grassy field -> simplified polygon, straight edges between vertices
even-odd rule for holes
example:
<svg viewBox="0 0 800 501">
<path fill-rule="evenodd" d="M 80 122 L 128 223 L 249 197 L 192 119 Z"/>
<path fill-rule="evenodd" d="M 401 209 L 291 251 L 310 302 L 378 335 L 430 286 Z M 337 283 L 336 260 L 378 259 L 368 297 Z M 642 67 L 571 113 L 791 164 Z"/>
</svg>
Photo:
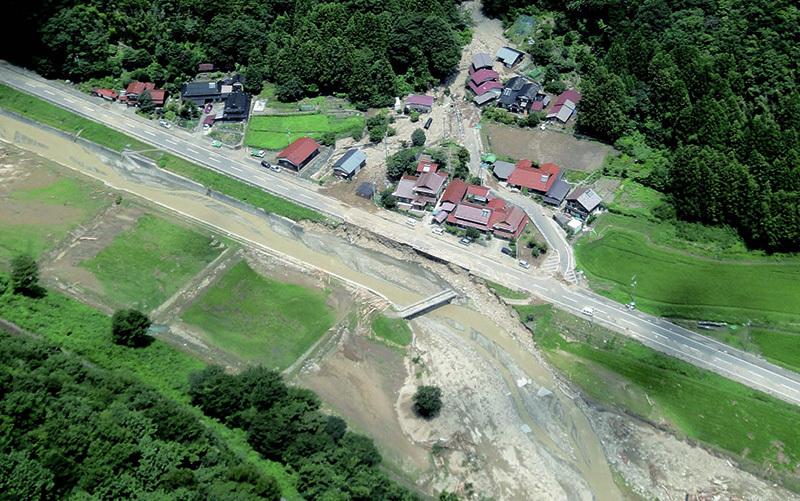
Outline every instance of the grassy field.
<svg viewBox="0 0 800 501">
<path fill-rule="evenodd" d="M 286 498 L 293 501 L 302 499 L 295 489 L 296 479 L 282 464 L 263 459 L 247 444 L 245 431 L 228 429 L 216 421 L 205 417 L 199 410 L 189 406 L 189 399 L 187 395 L 189 373 L 206 367 L 203 363 L 157 340 L 147 347 L 134 349 L 117 345 L 111 342 L 110 331 L 110 317 L 95 310 L 88 306 L 49 290 L 44 298 L 34 299 L 14 294 L 0 294 L 0 318 L 4 318 L 83 359 L 93 366 L 137 377 L 147 384 L 156 388 L 166 396 L 185 405 L 199 416 L 205 425 L 225 438 L 233 451 L 240 456 L 250 461 L 262 471 L 276 477 Z"/>
<path fill-rule="evenodd" d="M 221 250 L 213 248 L 211 238 L 152 215 L 145 215 L 140 218 L 134 227 L 115 238 L 111 245 L 80 265 L 94 274 L 104 286 L 107 297 L 122 307 L 132 307 L 147 311 L 152 310 L 178 291 L 181 286 L 220 254 Z"/>
<path fill-rule="evenodd" d="M 326 218 L 318 212 L 301 206 L 283 198 L 272 195 L 258 188 L 202 167 L 170 154 L 165 154 L 159 157 L 153 154 L 152 158 L 157 159 L 159 167 L 177 174 L 254 206 L 263 208 L 266 212 L 276 214 L 297 221 L 303 220 L 322 221 Z"/>
<path fill-rule="evenodd" d="M 647 419 L 656 420 L 665 417 L 676 432 L 726 451 L 742 459 L 748 469 L 766 474 L 772 471 L 782 476 L 793 471 L 800 460 L 800 435 L 796 432 L 800 423 L 800 409 L 741 385 L 673 358 L 662 355 L 642 345 L 579 318 L 554 309 L 550 305 L 517 307 L 521 317 L 529 320 L 526 324 L 534 332 L 534 338 L 543 349 L 548 359 L 584 390 L 589 397 L 597 401 L 622 407 Z M 794 478 L 783 478 L 791 488 L 800 489 Z M 561 336 L 566 332 L 570 341 Z"/>
<path fill-rule="evenodd" d="M 183 314 L 183 320 L 204 330 L 214 344 L 247 360 L 271 368 L 285 369 L 293 363 L 333 326 L 334 318 L 331 308 L 326 305 L 324 293 L 297 285 L 277 281 L 259 275 L 243 261 L 236 265 L 213 287 Z"/>
<path fill-rule="evenodd" d="M 662 316 L 746 323 L 749 319 L 775 323 L 800 321 L 800 289 L 797 284 L 800 277 L 800 260 L 781 263 L 763 260 L 749 261 L 722 261 L 702 258 L 678 251 L 652 246 L 642 235 L 609 227 L 596 239 L 581 242 L 577 247 L 576 255 L 579 266 L 586 274 L 596 291 L 623 303 L 635 300 L 638 308 Z M 634 274 L 636 278 L 635 292 L 631 286 Z"/>
<path fill-rule="evenodd" d="M 278 150 L 284 148 L 299 137 L 310 136 L 315 139 L 327 132 L 332 132 L 339 137 L 350 135 L 354 128 L 364 128 L 364 118 L 362 114 L 345 117 L 340 117 L 318 113 L 304 113 L 300 114 L 274 115 L 252 116 L 245 137 L 245 144 L 252 147 L 274 150 Z"/>
<path fill-rule="evenodd" d="M 52 183 L 38 188 L 12 191 L 7 198 L 9 202 L 5 210 L 14 211 L 14 217 L 10 220 L 0 219 L 0 262 L 7 263 L 17 254 L 24 253 L 37 257 L 45 250 L 54 246 L 67 236 L 69 231 L 92 219 L 96 213 L 111 203 L 106 191 L 98 191 L 99 184 L 89 183 L 66 177 L 54 178 Z M 50 214 L 54 212 L 59 213 L 50 218 L 42 218 L 41 214 Z M 35 216 L 30 220 L 28 215 Z"/>
<path fill-rule="evenodd" d="M 389 318 L 381 315 L 375 318 L 372 323 L 372 330 L 375 335 L 383 339 L 404 347 L 409 345 L 412 340 L 412 334 L 406 320 L 399 318 Z"/>
</svg>

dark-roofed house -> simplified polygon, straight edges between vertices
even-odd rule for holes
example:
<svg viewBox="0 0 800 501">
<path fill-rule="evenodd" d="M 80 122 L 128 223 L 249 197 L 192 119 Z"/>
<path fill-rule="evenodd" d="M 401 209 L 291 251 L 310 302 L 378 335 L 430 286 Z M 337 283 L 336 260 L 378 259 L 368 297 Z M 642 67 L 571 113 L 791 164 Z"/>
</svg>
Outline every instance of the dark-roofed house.
<svg viewBox="0 0 800 501">
<path fill-rule="evenodd" d="M 97 88 L 92 91 L 92 95 L 97 97 L 101 97 L 106 100 L 111 101 L 115 101 L 119 98 L 119 93 L 110 89 L 102 88 Z"/>
<path fill-rule="evenodd" d="M 237 91 L 230 94 L 226 100 L 222 118 L 225 121 L 245 121 L 248 119 L 249 115 L 251 100 L 251 96 L 246 93 Z"/>
<path fill-rule="evenodd" d="M 571 188 L 571 187 L 563 178 L 559 177 L 546 192 L 543 198 L 543 202 L 546 203 L 557 206 L 561 204 L 564 199 Z"/>
<path fill-rule="evenodd" d="M 547 193 L 556 181 L 561 178 L 562 172 L 560 168 L 552 163 L 547 163 L 538 168 L 533 168 L 530 161 L 526 160 L 521 160 L 517 165 L 507 181 L 508 185 L 521 188 L 523 187 L 543 195 Z"/>
<path fill-rule="evenodd" d="M 475 54 L 472 58 L 472 63 L 470 67 L 470 74 L 484 68 L 492 69 L 493 63 L 492 59 L 490 55 L 485 53 Z"/>
<path fill-rule="evenodd" d="M 198 106 L 202 106 L 206 104 L 219 101 L 221 96 L 220 89 L 220 84 L 217 82 L 187 82 L 181 86 L 181 98 L 184 102 L 188 100 Z"/>
<path fill-rule="evenodd" d="M 512 78 L 507 82 L 502 91 L 499 98 L 499 105 L 504 108 L 512 112 L 519 113 L 530 110 L 533 104 L 536 100 L 541 87 L 537 84 L 526 81 L 523 77 L 518 76 Z"/>
<path fill-rule="evenodd" d="M 602 198 L 589 187 L 584 187 L 575 190 L 566 197 L 566 205 L 565 210 L 575 216 L 585 219 L 601 204 Z"/>
<path fill-rule="evenodd" d="M 313 159 L 319 152 L 319 144 L 308 137 L 301 137 L 296 140 L 278 155 L 277 160 L 278 164 L 284 167 L 299 171 Z"/>
<path fill-rule="evenodd" d="M 558 97 L 546 118 L 551 119 L 556 119 L 565 124 L 574 113 L 581 98 L 580 93 L 574 90 L 567 90 Z"/>
<path fill-rule="evenodd" d="M 335 174 L 345 178 L 349 178 L 355 175 L 365 166 L 367 157 L 365 153 L 357 149 L 352 149 L 348 151 L 334 163 L 332 167 Z"/>
<path fill-rule="evenodd" d="M 515 164 L 508 162 L 499 160 L 494 163 L 493 168 L 493 173 L 498 179 L 502 181 L 506 181 L 511 174 L 515 168 Z"/>
<path fill-rule="evenodd" d="M 432 109 L 435 99 L 431 96 L 415 94 L 409 94 L 405 100 L 405 105 L 407 109 L 421 113 L 429 113 Z"/>
<path fill-rule="evenodd" d="M 368 199 L 372 198 L 375 192 L 375 184 L 368 182 L 363 182 L 357 187 L 356 192 L 357 196 Z"/>
<path fill-rule="evenodd" d="M 508 68 L 515 66 L 523 57 L 523 53 L 515 49 L 510 48 L 505 46 L 500 48 L 496 54 L 495 58 L 500 61 Z"/>
</svg>

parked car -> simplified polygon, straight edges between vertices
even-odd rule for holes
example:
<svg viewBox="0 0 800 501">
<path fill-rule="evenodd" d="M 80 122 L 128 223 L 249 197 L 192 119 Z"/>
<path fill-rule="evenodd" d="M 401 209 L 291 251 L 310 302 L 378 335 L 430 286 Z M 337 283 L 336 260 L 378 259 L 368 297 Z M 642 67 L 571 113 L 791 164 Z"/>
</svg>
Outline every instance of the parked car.
<svg viewBox="0 0 800 501">
<path fill-rule="evenodd" d="M 266 168 L 270 168 L 271 166 L 271 165 L 268 161 L 264 160 L 261 161 L 261 166 Z"/>
<path fill-rule="evenodd" d="M 159 125 L 163 127 L 168 129 L 172 126 L 167 120 L 163 120 L 163 119 L 159 121 Z"/>
<path fill-rule="evenodd" d="M 470 245 L 468 244 L 472 243 L 472 239 L 468 237 L 464 237 L 460 239 L 459 242 L 460 243 L 464 245 Z"/>
<path fill-rule="evenodd" d="M 222 146 L 222 142 L 216 140 L 211 143 L 211 146 L 216 147 L 218 148 Z"/>
<path fill-rule="evenodd" d="M 415 227 L 417 223 L 417 220 L 413 218 L 407 218 L 405 222 L 406 225 L 413 227 Z"/>
<path fill-rule="evenodd" d="M 502 247 L 501 250 L 502 253 L 508 255 L 512 255 L 513 252 L 512 252 L 511 248 L 507 247 Z"/>
<path fill-rule="evenodd" d="M 436 227 L 432 229 L 432 233 L 436 235 L 442 235 L 444 232 L 443 228 L 439 227 Z"/>
<path fill-rule="evenodd" d="M 525 260 L 519 260 L 518 263 L 519 266 L 525 269 L 529 269 L 531 267 L 530 263 Z"/>
<path fill-rule="evenodd" d="M 251 156 L 262 158 L 265 156 L 265 151 L 263 150 L 252 150 L 250 153 Z"/>
<path fill-rule="evenodd" d="M 212 105 L 213 104 L 209 103 L 205 106 L 204 112 L 207 114 L 212 110 Z"/>
<path fill-rule="evenodd" d="M 280 167 L 279 167 L 275 165 L 269 165 L 268 167 L 271 171 L 279 173 L 281 171 Z"/>
</svg>

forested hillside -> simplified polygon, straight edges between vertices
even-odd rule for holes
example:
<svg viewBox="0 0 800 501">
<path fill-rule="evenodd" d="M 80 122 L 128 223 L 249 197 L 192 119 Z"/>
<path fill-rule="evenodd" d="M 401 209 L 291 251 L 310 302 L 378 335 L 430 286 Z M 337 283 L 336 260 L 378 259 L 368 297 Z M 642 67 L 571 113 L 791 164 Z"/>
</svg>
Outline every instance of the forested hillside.
<svg viewBox="0 0 800 501">
<path fill-rule="evenodd" d="M 726 2 L 714 0 L 654 0 L 561 2 L 553 0 L 483 0 L 486 13 L 512 21 L 521 12 L 555 19 L 552 30 L 539 31 L 531 52 L 536 63 L 560 70 L 578 68 L 583 96 L 579 106 L 579 128 L 587 134 L 613 142 L 621 139 L 627 150 L 638 152 L 640 161 L 645 163 L 652 149 L 665 149 L 668 162 L 655 166 L 643 182 L 670 195 L 675 216 L 684 220 L 735 227 L 749 246 L 770 251 L 800 251 L 800 95 L 797 90 L 800 55 L 800 11 L 792 0 L 755 0 L 744 2 Z"/>
<path fill-rule="evenodd" d="M 63 78 L 81 82 L 91 79 L 149 80 L 172 91 L 196 73 L 198 63 L 209 62 L 226 71 L 246 66 L 246 84 L 257 91 L 262 77 L 279 84 L 279 96 L 290 98 L 319 93 L 345 93 L 353 102 L 378 106 L 391 104 L 396 93 L 426 88 L 454 70 L 460 59 L 460 49 L 469 33 L 465 19 L 458 11 L 456 0 L 356 0 L 341 2 L 310 0 L 235 0 L 227 2 L 172 0 L 12 0 L 4 4 L 4 14 L 15 23 L 14 37 L 1 47 L 2 57 L 33 68 L 49 78 Z"/>
</svg>

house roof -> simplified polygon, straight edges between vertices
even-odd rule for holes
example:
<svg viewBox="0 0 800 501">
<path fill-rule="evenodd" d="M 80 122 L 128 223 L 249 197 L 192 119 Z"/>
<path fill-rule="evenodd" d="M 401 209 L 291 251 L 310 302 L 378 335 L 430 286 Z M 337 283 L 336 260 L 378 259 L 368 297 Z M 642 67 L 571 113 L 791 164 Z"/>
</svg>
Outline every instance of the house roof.
<svg viewBox="0 0 800 501">
<path fill-rule="evenodd" d="M 367 157 L 365 153 L 357 149 L 352 149 L 348 151 L 333 164 L 332 168 L 335 170 L 339 170 L 349 175 L 355 172 L 358 167 L 365 161 Z"/>
<path fill-rule="evenodd" d="M 403 175 L 399 181 L 392 195 L 398 198 L 409 199 L 413 199 L 415 196 L 413 190 L 419 177 L 407 175 Z"/>
<path fill-rule="evenodd" d="M 508 206 L 494 211 L 492 216 L 491 226 L 494 232 L 502 236 L 511 236 L 518 237 L 528 220 L 528 218 L 524 211 L 515 206 Z"/>
<path fill-rule="evenodd" d="M 476 105 L 480 106 L 488 102 L 497 98 L 499 94 L 498 92 L 487 92 L 482 95 L 476 95 L 473 99 Z"/>
<path fill-rule="evenodd" d="M 561 169 L 553 163 L 548 163 L 537 169 L 525 166 L 519 166 L 523 163 L 522 159 L 507 180 L 509 184 L 525 187 L 542 193 L 546 193 L 560 175 Z M 526 161 L 530 166 L 530 161 Z"/>
<path fill-rule="evenodd" d="M 430 195 L 437 196 L 448 177 L 448 174 L 444 172 L 428 172 L 420 175 L 414 187 L 415 194 L 420 195 Z"/>
<path fill-rule="evenodd" d="M 514 170 L 514 165 L 510 162 L 506 162 L 499 160 L 494 163 L 494 167 L 492 170 L 495 176 L 499 179 L 506 180 L 511 174 Z"/>
<path fill-rule="evenodd" d="M 492 209 L 486 208 L 472 203 L 462 202 L 456 206 L 455 210 L 448 216 L 447 221 L 453 223 L 458 223 L 463 225 L 476 227 L 485 231 L 489 229 L 488 225 L 492 213 Z"/>
<path fill-rule="evenodd" d="M 188 82 L 183 85 L 181 89 L 181 94 L 184 99 L 193 97 L 210 96 L 215 96 L 220 94 L 220 90 L 218 82 L 200 82 L 194 81 L 192 82 Z"/>
<path fill-rule="evenodd" d="M 424 173 L 427 172 L 436 172 L 438 168 L 438 164 L 427 161 L 420 160 L 417 166 L 416 172 Z"/>
<path fill-rule="evenodd" d="M 496 209 L 503 209 L 506 205 L 506 201 L 500 198 L 493 198 L 493 199 L 489 201 L 486 205 L 487 208 Z"/>
<path fill-rule="evenodd" d="M 485 82 L 480 85 L 476 85 L 471 79 L 468 83 L 470 88 L 477 96 L 481 96 L 493 90 L 497 89 L 498 91 L 503 88 L 502 84 L 496 81 L 489 80 Z"/>
<path fill-rule="evenodd" d="M 119 94 L 117 92 L 110 89 L 103 88 L 99 88 L 92 91 L 96 94 L 113 99 L 114 99 L 118 98 Z"/>
<path fill-rule="evenodd" d="M 571 188 L 571 187 L 565 180 L 558 178 L 547 191 L 543 199 L 544 202 L 555 205 L 560 205 Z"/>
<path fill-rule="evenodd" d="M 310 157 L 319 148 L 319 144 L 309 137 L 300 137 L 292 143 L 278 155 L 277 159 L 285 159 L 297 167 Z"/>
<path fill-rule="evenodd" d="M 487 198 L 490 191 L 488 187 L 475 185 L 468 185 L 466 195 L 480 198 Z"/>
<path fill-rule="evenodd" d="M 574 112 L 574 108 L 571 108 L 566 104 L 552 106 L 553 107 L 545 118 L 555 118 L 562 122 L 566 123 Z"/>
<path fill-rule="evenodd" d="M 154 89 L 149 91 L 151 94 L 152 99 L 155 105 L 159 106 L 163 105 L 166 99 L 166 94 L 167 94 L 166 90 L 160 89 Z"/>
<path fill-rule="evenodd" d="M 481 53 L 473 55 L 472 60 L 472 65 L 475 69 L 479 69 L 487 67 L 490 68 L 493 66 L 493 61 L 490 55 L 485 53 Z"/>
<path fill-rule="evenodd" d="M 486 81 L 495 80 L 499 80 L 499 74 L 493 70 L 487 69 L 481 69 L 472 74 L 470 80 L 477 85 L 479 85 Z"/>
<path fill-rule="evenodd" d="M 441 198 L 442 202 L 449 202 L 457 205 L 463 198 L 467 190 L 467 184 L 462 180 L 457 178 L 452 180 L 444 192 Z"/>
<path fill-rule="evenodd" d="M 356 190 L 356 194 L 364 198 L 371 198 L 375 191 L 375 185 L 371 183 L 367 182 L 362 182 Z"/>
<path fill-rule="evenodd" d="M 527 159 L 522 159 L 518 161 L 518 163 L 514 166 L 517 167 L 528 168 L 532 168 L 533 165 L 531 161 Z"/>
<path fill-rule="evenodd" d="M 201 72 L 210 72 L 214 71 L 214 64 L 210 63 L 200 63 L 198 67 L 198 71 Z"/>
<path fill-rule="evenodd" d="M 214 114 L 210 114 L 206 116 L 203 122 L 204 124 L 213 125 L 216 119 L 216 115 Z"/>
<path fill-rule="evenodd" d="M 584 187 L 575 190 L 566 197 L 566 201 L 574 201 L 583 207 L 586 211 L 590 212 L 596 208 L 602 201 L 602 198 L 590 188 Z"/>
<path fill-rule="evenodd" d="M 140 82 L 137 81 L 130 83 L 126 90 L 126 95 L 134 94 L 138 95 L 146 90 L 151 91 L 155 88 L 155 84 L 148 82 Z"/>
<path fill-rule="evenodd" d="M 523 54 L 523 53 L 517 50 L 504 46 L 499 49 L 496 54 L 495 58 L 501 60 L 504 64 L 509 66 L 514 64 Z"/>
<path fill-rule="evenodd" d="M 251 95 L 237 91 L 230 94 L 225 103 L 223 118 L 230 120 L 241 120 L 246 119 L 249 113 L 250 109 Z M 319 146 L 317 143 L 312 140 L 317 149 Z"/>
<path fill-rule="evenodd" d="M 580 101 L 581 95 L 577 90 L 571 89 L 563 92 L 559 95 L 554 104 L 556 106 L 565 104 L 567 100 L 571 101 L 576 104 Z"/>
<path fill-rule="evenodd" d="M 431 96 L 415 94 L 409 94 L 405 100 L 406 105 L 412 104 L 417 105 L 432 107 L 435 101 L 433 97 Z"/>
</svg>

